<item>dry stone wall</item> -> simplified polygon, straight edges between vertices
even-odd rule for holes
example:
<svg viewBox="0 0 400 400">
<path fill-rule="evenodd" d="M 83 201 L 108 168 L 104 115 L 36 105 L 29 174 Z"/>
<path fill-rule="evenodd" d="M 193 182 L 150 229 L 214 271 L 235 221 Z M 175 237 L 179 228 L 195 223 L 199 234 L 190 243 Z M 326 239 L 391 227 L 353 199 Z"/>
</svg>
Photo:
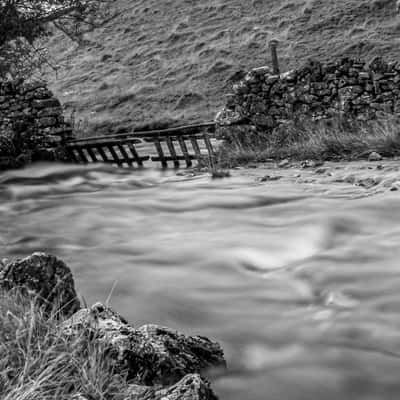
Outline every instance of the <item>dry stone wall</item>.
<svg viewBox="0 0 400 400">
<path fill-rule="evenodd" d="M 400 114 L 400 65 L 386 62 L 380 58 L 376 58 L 369 63 L 360 60 L 345 58 L 339 61 L 325 64 L 311 60 L 300 68 L 278 75 L 274 75 L 268 66 L 254 69 L 247 74 L 244 79 L 233 86 L 233 94 L 229 94 L 226 106 L 216 117 L 217 123 L 221 125 L 230 125 L 236 123 L 246 123 L 253 126 L 262 131 L 271 131 L 283 124 L 300 119 L 306 119 L 319 120 L 338 116 L 354 118 L 363 121 L 372 120 L 390 114 Z"/>
<path fill-rule="evenodd" d="M 25 83 L 21 81 L 0 81 L 0 169 L 17 167 L 33 160 L 49 160 L 61 157 L 59 150 L 64 140 L 72 137 L 72 127 L 64 121 L 63 112 L 61 105 L 44 83 Z"/>
</svg>

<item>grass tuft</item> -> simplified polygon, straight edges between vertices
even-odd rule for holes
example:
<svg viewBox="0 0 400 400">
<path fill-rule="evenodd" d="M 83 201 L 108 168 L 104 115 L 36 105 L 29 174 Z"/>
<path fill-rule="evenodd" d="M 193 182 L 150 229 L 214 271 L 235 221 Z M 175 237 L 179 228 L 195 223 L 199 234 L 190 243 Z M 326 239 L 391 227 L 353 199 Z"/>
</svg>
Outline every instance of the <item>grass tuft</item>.
<svg viewBox="0 0 400 400">
<path fill-rule="evenodd" d="M 34 300 L 30 300 L 17 292 L 0 292 L 0 400 L 54 400 L 70 400 L 74 396 L 80 394 L 94 400 L 123 399 L 127 386 L 124 376 L 113 373 L 112 365 L 104 357 L 106 350 L 103 345 L 94 339 L 85 336 L 69 338 L 62 334 L 60 327 L 61 322 L 59 316 L 48 316 L 37 304 Z"/>
<path fill-rule="evenodd" d="M 385 157 L 400 156 L 400 121 L 392 116 L 368 123 L 358 121 L 337 119 L 326 121 L 313 122 L 309 121 L 299 121 L 281 128 L 269 134 L 257 132 L 243 128 L 234 128 L 225 135 L 226 139 L 219 149 L 218 159 L 220 168 L 230 168 L 252 162 L 265 162 L 271 160 L 280 160 L 288 158 L 294 160 L 301 160 L 310 159 L 323 161 L 334 160 L 357 160 L 367 158 L 371 152 L 376 152 Z"/>
</svg>

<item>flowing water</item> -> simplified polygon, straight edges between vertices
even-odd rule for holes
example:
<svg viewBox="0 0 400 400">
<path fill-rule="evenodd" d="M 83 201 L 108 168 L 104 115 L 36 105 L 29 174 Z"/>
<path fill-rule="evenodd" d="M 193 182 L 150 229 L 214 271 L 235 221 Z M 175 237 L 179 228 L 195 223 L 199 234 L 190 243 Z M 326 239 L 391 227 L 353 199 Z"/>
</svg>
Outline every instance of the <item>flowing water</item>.
<svg viewBox="0 0 400 400">
<path fill-rule="evenodd" d="M 311 179 L 296 183 L 289 179 L 260 183 L 254 171 L 234 171 L 232 178 L 214 181 L 206 174 L 195 175 L 153 170 L 138 172 L 99 166 L 89 167 L 54 165 L 42 165 L 0 174 L 0 255 L 10 258 L 43 250 L 63 258 L 73 271 L 78 289 L 87 302 L 106 301 L 136 326 L 150 322 L 166 325 L 189 334 L 201 334 L 219 341 L 224 348 L 229 366 L 228 372 L 214 377 L 213 386 L 222 400 L 295 399 L 397 399 L 400 392 L 400 203 L 398 193 L 387 190 L 374 191 L 350 184 L 336 183 L 325 184 Z"/>
</svg>

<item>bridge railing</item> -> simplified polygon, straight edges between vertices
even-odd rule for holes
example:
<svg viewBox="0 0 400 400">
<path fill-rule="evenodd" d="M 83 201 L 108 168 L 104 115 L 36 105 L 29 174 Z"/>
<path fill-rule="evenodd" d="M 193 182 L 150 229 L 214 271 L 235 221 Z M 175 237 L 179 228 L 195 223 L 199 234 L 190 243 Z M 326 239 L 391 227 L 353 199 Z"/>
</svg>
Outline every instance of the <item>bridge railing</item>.
<svg viewBox="0 0 400 400">
<path fill-rule="evenodd" d="M 185 126 L 167 129 L 116 135 L 91 137 L 82 139 L 71 140 L 66 143 L 66 148 L 68 155 L 72 161 L 79 163 L 103 162 L 129 167 L 143 167 L 146 161 L 159 162 L 164 169 L 172 163 L 176 169 L 183 163 L 188 167 L 192 166 L 194 160 L 198 160 L 204 156 L 215 157 L 215 123 L 204 123 L 202 124 Z"/>
</svg>

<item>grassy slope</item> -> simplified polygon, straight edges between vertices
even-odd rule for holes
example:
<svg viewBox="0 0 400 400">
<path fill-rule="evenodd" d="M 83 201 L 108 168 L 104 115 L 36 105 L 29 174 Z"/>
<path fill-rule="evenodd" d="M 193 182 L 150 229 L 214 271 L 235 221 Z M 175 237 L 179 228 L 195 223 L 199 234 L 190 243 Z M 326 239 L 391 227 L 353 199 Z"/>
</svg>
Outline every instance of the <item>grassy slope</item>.
<svg viewBox="0 0 400 400">
<path fill-rule="evenodd" d="M 182 123 L 212 119 L 216 111 L 224 102 L 224 95 L 230 91 L 229 78 L 241 69 L 247 69 L 269 63 L 268 41 L 273 38 L 279 39 L 282 70 L 294 67 L 311 56 L 324 60 L 347 55 L 369 58 L 375 55 L 382 55 L 389 59 L 400 59 L 400 16 L 395 13 L 395 0 L 161 0 L 116 0 L 115 6 L 123 12 L 118 18 L 89 37 L 92 43 L 85 48 L 77 48 L 59 35 L 51 41 L 51 51 L 62 66 L 57 76 L 50 77 L 52 87 L 70 112 L 75 107 L 77 119 L 100 132 L 130 130 L 134 126 L 156 121 L 177 120 Z"/>
</svg>

